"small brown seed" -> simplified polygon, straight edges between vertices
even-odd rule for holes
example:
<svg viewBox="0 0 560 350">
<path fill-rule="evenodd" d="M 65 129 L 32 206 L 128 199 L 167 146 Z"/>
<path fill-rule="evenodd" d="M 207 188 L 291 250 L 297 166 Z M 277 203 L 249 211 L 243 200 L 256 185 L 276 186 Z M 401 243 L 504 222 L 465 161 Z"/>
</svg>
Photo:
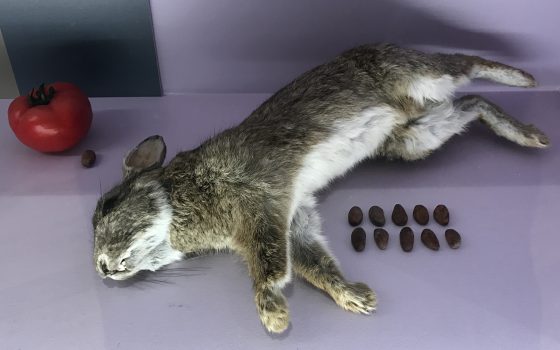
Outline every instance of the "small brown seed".
<svg viewBox="0 0 560 350">
<path fill-rule="evenodd" d="M 416 205 L 413 210 L 413 216 L 416 222 L 421 225 L 427 225 L 429 221 L 429 213 L 426 207 L 422 205 Z"/>
<path fill-rule="evenodd" d="M 448 244 L 450 248 L 454 249 L 458 249 L 460 247 L 461 243 L 461 237 L 459 233 L 455 230 L 453 229 L 447 229 L 445 232 L 445 237 Z"/>
<path fill-rule="evenodd" d="M 388 232 L 384 229 L 380 228 L 376 228 L 374 231 L 374 240 L 379 249 L 384 250 L 386 249 L 388 245 L 389 237 Z"/>
<path fill-rule="evenodd" d="M 408 220 L 408 217 L 405 210 L 401 204 L 396 204 L 394 207 L 392 214 L 392 220 L 395 224 L 399 226 L 403 226 L 407 224 Z"/>
<path fill-rule="evenodd" d="M 400 241 L 401 247 L 405 252 L 409 252 L 413 250 L 414 242 L 414 234 L 411 228 L 409 227 L 404 227 L 400 232 Z"/>
<path fill-rule="evenodd" d="M 350 225 L 354 226 L 358 226 L 362 222 L 363 218 L 363 214 L 362 210 L 359 207 L 355 206 L 350 209 L 350 210 L 348 214 L 348 221 Z"/>
<path fill-rule="evenodd" d="M 353 247 L 357 252 L 361 252 L 365 249 L 366 241 L 366 234 L 363 228 L 359 227 L 353 230 L 351 236 L 351 242 Z"/>
<path fill-rule="evenodd" d="M 382 208 L 378 206 L 372 206 L 369 210 L 368 215 L 369 213 L 369 218 L 372 223 L 377 226 L 384 226 L 386 221 L 385 220 L 384 212 Z"/>
<path fill-rule="evenodd" d="M 94 164 L 96 160 L 96 155 L 94 151 L 92 150 L 87 150 L 83 152 L 81 158 L 81 163 L 84 167 L 89 168 L 91 168 Z"/>
<path fill-rule="evenodd" d="M 449 221 L 449 213 L 448 208 L 444 205 L 440 204 L 435 207 L 433 215 L 435 221 L 441 225 L 444 226 L 448 225 Z"/>
<path fill-rule="evenodd" d="M 439 241 L 437 237 L 433 231 L 429 229 L 424 229 L 421 234 L 421 240 L 424 245 L 428 248 L 435 251 L 439 250 L 440 246 Z"/>
</svg>

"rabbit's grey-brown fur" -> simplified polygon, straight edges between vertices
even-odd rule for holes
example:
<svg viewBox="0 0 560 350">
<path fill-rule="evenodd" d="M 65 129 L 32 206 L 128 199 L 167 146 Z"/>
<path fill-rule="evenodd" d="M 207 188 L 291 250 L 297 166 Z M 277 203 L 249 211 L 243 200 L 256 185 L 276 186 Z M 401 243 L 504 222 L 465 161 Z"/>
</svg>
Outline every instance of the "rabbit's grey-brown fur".
<svg viewBox="0 0 560 350">
<path fill-rule="evenodd" d="M 391 158 L 418 159 L 425 157 L 477 117 L 498 134 L 524 146 L 546 147 L 549 141 L 537 128 L 524 125 L 504 113 L 500 108 L 478 96 L 468 96 L 452 101 L 454 89 L 474 78 L 484 78 L 510 85 L 528 87 L 535 86 L 534 78 L 521 70 L 473 56 L 436 54 L 431 55 L 390 45 L 369 45 L 356 48 L 304 74 L 271 97 L 238 126 L 224 131 L 193 150 L 179 153 L 164 168 L 165 146 L 162 138 L 155 136 L 147 139 L 129 153 L 124 162 L 124 181 L 100 199 L 94 215 L 95 245 L 94 258 L 97 270 L 102 277 L 125 279 L 142 270 L 154 270 L 181 258 L 182 254 L 227 249 L 240 254 L 246 262 L 254 282 L 255 300 L 260 318 L 270 332 L 283 332 L 289 324 L 288 307 L 280 289 L 290 280 L 292 271 L 326 292 L 343 308 L 354 312 L 369 313 L 376 307 L 375 294 L 364 284 L 347 282 L 320 235 L 319 217 L 315 207 L 314 193 L 367 157 L 383 156 Z"/>
</svg>

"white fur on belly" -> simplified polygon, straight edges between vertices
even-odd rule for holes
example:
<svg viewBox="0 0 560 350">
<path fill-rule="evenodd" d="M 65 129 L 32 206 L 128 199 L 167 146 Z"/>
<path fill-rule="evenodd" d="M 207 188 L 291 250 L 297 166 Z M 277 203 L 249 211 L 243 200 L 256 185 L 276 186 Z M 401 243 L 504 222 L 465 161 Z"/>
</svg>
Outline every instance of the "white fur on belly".
<svg viewBox="0 0 560 350">
<path fill-rule="evenodd" d="M 470 80 L 466 77 L 456 79 L 449 75 L 445 74 L 437 78 L 426 76 L 421 76 L 410 82 L 408 89 L 407 94 L 418 103 L 422 105 L 427 101 L 441 102 L 449 99 L 458 87 L 467 83 Z"/>
<path fill-rule="evenodd" d="M 392 131 L 398 120 L 397 112 L 393 108 L 386 106 L 380 106 L 367 109 L 357 115 L 339 122 L 333 126 L 334 132 L 327 140 L 313 147 L 303 160 L 303 165 L 297 176 L 295 181 L 293 201 L 289 217 L 290 221 L 301 200 L 307 196 L 326 186 L 330 181 L 344 174 L 361 161 L 370 156 L 374 155 L 377 149 Z"/>
</svg>

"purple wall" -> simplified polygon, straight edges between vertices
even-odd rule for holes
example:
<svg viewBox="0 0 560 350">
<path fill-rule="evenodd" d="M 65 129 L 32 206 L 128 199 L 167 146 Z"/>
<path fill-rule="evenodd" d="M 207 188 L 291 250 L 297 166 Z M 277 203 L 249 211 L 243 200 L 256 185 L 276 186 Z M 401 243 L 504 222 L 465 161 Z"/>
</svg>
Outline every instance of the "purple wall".
<svg viewBox="0 0 560 350">
<path fill-rule="evenodd" d="M 164 93 L 168 94 L 200 92 L 272 92 L 305 70 L 352 46 L 366 42 L 387 41 L 428 49 L 453 49 L 480 54 L 529 69 L 539 80 L 542 89 L 557 89 L 560 85 L 560 40 L 557 36 L 560 31 L 560 0 L 478 0 L 462 1 L 436 0 L 291 0 L 273 1 L 251 0 L 167 0 L 151 2 Z"/>
</svg>

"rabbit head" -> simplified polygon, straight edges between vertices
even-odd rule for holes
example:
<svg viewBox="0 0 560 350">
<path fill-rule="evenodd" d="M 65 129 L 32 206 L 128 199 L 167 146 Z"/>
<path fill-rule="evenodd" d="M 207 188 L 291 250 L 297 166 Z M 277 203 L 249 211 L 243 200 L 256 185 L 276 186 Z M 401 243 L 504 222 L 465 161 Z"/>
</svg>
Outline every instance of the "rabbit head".
<svg viewBox="0 0 560 350">
<path fill-rule="evenodd" d="M 98 201 L 93 218 L 94 238 L 94 264 L 99 275 L 117 280 L 124 280 L 143 270 L 155 271 L 162 266 L 179 259 L 182 255 L 170 247 L 169 240 L 169 231 L 172 215 L 167 193 L 159 180 L 162 172 L 162 166 L 166 152 L 166 147 L 162 137 L 156 135 L 148 138 L 127 154 L 123 162 L 123 181 L 102 196 Z"/>
</svg>

